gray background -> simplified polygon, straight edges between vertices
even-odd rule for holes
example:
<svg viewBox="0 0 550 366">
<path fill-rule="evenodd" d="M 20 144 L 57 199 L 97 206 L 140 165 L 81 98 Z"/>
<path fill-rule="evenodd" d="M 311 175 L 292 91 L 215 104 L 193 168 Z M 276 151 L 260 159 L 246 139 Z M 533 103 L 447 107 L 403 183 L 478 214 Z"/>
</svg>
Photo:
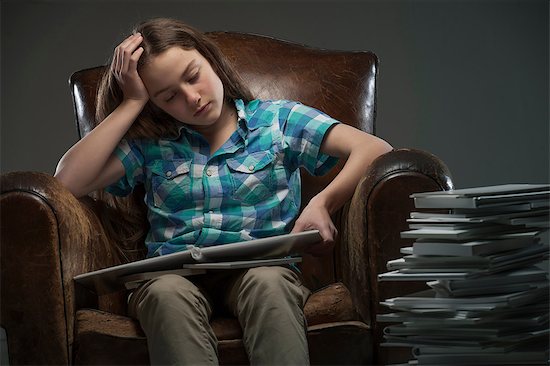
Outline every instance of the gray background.
<svg viewBox="0 0 550 366">
<path fill-rule="evenodd" d="M 548 30 L 549 5 L 547 0 L 415 1 L 410 0 L 362 1 L 108 1 L 37 1 L 14 0 L 1 2 L 1 171 L 30 170 L 52 173 L 60 157 L 77 139 L 68 81 L 71 72 L 105 63 L 113 50 L 135 22 L 154 16 L 167 16 L 179 18 L 203 30 L 228 30 L 258 33 L 323 48 L 347 50 L 373 50 L 382 62 L 379 76 L 377 134 L 396 147 L 418 148 L 434 153 L 448 164 L 457 187 L 514 182 L 540 183 L 549 181 L 548 64 L 549 35 Z"/>
</svg>

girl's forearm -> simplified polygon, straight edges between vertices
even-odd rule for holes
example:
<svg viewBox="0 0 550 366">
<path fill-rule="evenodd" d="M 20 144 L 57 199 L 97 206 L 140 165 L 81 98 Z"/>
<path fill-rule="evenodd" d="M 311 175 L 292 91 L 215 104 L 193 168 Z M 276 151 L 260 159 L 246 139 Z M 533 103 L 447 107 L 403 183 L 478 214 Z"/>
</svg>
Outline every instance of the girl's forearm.
<svg viewBox="0 0 550 366">
<path fill-rule="evenodd" d="M 101 123 L 88 134 L 69 149 L 60 160 L 56 168 L 55 177 L 74 194 L 77 196 L 98 177 L 116 147 L 133 123 L 145 105 L 144 101 L 132 100 L 125 100 Z"/>
<path fill-rule="evenodd" d="M 366 173 L 372 162 L 379 156 L 392 150 L 392 147 L 383 140 L 378 141 L 367 145 L 356 144 L 350 153 L 344 166 L 340 172 L 328 186 L 312 199 L 313 203 L 324 206 L 331 215 L 345 204 L 344 203 L 351 198 L 360 180 Z"/>
</svg>

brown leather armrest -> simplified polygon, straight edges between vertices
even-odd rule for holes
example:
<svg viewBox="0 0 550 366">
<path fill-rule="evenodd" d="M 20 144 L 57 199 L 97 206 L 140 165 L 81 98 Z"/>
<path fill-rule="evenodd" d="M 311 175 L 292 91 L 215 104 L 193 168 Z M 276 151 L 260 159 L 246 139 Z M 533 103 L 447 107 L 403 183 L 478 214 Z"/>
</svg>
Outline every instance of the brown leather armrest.
<svg viewBox="0 0 550 366">
<path fill-rule="evenodd" d="M 13 172 L 1 176 L 1 188 L 0 203 L 2 219 L 1 224 L 1 289 L 1 323 L 7 332 L 11 362 L 15 364 L 24 363 L 36 363 L 39 358 L 46 364 L 66 364 L 70 359 L 70 347 L 72 343 L 74 314 L 77 300 L 72 278 L 77 274 L 119 263 L 116 253 L 108 242 L 98 218 L 91 209 L 96 203 L 88 197 L 78 200 L 53 177 L 47 174 L 34 172 Z"/>
<path fill-rule="evenodd" d="M 358 312 L 366 323 L 376 328 L 375 316 L 379 311 L 379 302 L 398 293 L 403 294 L 402 287 L 410 284 L 398 283 L 378 283 L 377 275 L 386 271 L 386 261 L 402 256 L 398 249 L 411 244 L 400 238 L 400 232 L 407 229 L 406 219 L 414 206 L 410 193 L 452 189 L 452 183 L 449 171 L 445 164 L 433 155 L 419 150 L 405 149 L 398 149 L 383 155 L 374 161 L 367 175 L 361 180 L 349 205 L 348 209 L 344 211 L 341 239 L 342 244 L 340 254 L 342 261 L 342 273 L 343 281 L 349 289 Z"/>
</svg>

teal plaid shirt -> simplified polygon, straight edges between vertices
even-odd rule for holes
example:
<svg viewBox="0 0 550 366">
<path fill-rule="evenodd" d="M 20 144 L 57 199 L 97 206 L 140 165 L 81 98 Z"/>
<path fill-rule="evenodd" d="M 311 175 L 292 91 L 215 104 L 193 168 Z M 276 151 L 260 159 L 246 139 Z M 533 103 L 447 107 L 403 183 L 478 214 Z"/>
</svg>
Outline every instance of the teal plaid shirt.
<svg viewBox="0 0 550 366">
<path fill-rule="evenodd" d="M 300 166 L 315 175 L 326 174 L 338 160 L 320 152 L 320 147 L 326 133 L 337 121 L 317 110 L 293 101 L 265 101 L 255 100 L 245 105 L 242 100 L 235 100 L 239 119 L 238 128 L 219 150 L 211 156 L 209 144 L 201 135 L 185 126 L 180 129 L 180 135 L 175 139 L 153 140 L 122 140 L 115 152 L 125 168 L 125 175 L 117 182 L 107 188 L 108 192 L 120 196 L 128 195 L 137 184 L 144 184 L 150 230 L 146 238 L 148 257 L 167 254 L 186 249 L 187 245 L 210 246 L 288 233 L 299 212 L 301 199 Z"/>
</svg>

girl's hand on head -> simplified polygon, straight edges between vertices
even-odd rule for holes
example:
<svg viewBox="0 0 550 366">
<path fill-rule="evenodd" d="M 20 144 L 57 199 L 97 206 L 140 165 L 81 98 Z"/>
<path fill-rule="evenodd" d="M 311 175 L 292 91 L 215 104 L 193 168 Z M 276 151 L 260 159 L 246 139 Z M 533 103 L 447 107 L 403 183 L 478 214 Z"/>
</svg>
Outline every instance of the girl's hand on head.
<svg viewBox="0 0 550 366">
<path fill-rule="evenodd" d="M 304 209 L 296 221 L 292 233 L 300 232 L 310 230 L 319 230 L 322 237 L 323 241 L 309 247 L 306 253 L 316 256 L 322 256 L 330 253 L 334 247 L 335 239 L 338 234 L 337 230 L 333 223 L 327 208 L 319 201 L 314 197 Z"/>
<path fill-rule="evenodd" d="M 127 38 L 115 48 L 113 59 L 110 69 L 117 81 L 123 93 L 125 99 L 137 100 L 146 102 L 150 99 L 146 88 L 142 80 L 137 71 L 137 63 L 144 50 L 142 46 L 138 48 L 143 39 L 140 33 L 136 33 Z"/>
</svg>

